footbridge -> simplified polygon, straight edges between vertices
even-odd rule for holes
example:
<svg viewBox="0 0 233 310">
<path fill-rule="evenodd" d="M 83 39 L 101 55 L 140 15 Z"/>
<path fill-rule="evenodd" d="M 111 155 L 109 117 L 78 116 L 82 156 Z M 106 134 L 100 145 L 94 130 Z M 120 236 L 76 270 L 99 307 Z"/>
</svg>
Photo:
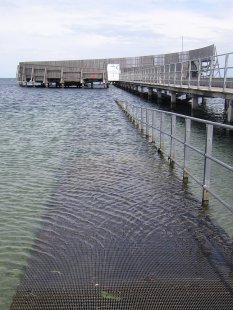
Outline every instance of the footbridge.
<svg viewBox="0 0 233 310">
<path fill-rule="evenodd" d="M 174 106 L 178 97 L 185 95 L 187 99 L 191 100 L 191 105 L 193 109 L 197 108 L 199 98 L 221 98 L 225 99 L 225 110 L 228 122 L 233 122 L 233 53 L 218 54 L 214 45 L 188 51 L 168 54 L 132 57 L 82 60 L 52 61 L 24 62 L 19 63 L 17 71 L 17 81 L 20 86 L 65 87 L 93 87 L 94 84 L 99 83 L 106 89 L 111 81 L 118 86 L 138 92 L 147 92 L 149 97 L 155 95 L 160 99 L 165 94 L 171 96 L 171 105 Z"/>
<path fill-rule="evenodd" d="M 230 53 L 218 55 L 214 46 L 209 47 L 182 53 L 177 53 L 169 55 L 165 55 L 160 62 L 153 65 L 147 65 L 139 67 L 124 68 L 121 73 L 120 80 L 117 84 L 121 87 L 138 92 L 147 92 L 149 99 L 155 93 L 160 100 L 164 94 L 170 95 L 171 103 L 171 107 L 175 106 L 177 97 L 185 95 L 186 99 L 190 99 L 192 109 L 197 109 L 199 97 L 202 100 L 206 98 L 221 98 L 225 99 L 225 109 L 227 116 L 227 122 L 233 122 L 233 106 L 232 102 L 233 96 L 233 53 Z"/>
</svg>

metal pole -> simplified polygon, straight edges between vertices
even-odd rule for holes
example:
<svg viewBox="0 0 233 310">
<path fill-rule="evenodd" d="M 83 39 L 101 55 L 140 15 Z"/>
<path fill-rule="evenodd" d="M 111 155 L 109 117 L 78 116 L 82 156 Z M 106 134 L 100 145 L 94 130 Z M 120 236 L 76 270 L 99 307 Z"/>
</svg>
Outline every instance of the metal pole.
<svg viewBox="0 0 233 310">
<path fill-rule="evenodd" d="M 198 75 L 197 86 L 198 90 L 200 86 L 200 80 L 201 74 L 200 70 L 201 72 L 201 61 L 202 60 L 198 59 Z"/>
<path fill-rule="evenodd" d="M 141 130 L 143 133 L 143 109 L 141 106 Z"/>
<path fill-rule="evenodd" d="M 173 168 L 174 167 L 175 151 L 175 140 L 174 138 L 176 134 L 176 115 L 172 115 L 171 120 L 171 133 L 170 150 L 170 156 L 169 158 L 170 164 Z"/>
<path fill-rule="evenodd" d="M 183 183 L 186 184 L 188 183 L 188 171 L 189 153 L 189 148 L 190 147 L 186 146 L 190 144 L 191 128 L 191 120 L 189 119 L 185 119 L 185 132 L 184 149 L 184 160 L 183 177 Z"/>
<path fill-rule="evenodd" d="M 153 111 L 152 114 L 152 142 L 154 142 L 155 144 L 156 138 L 156 132 L 155 128 L 156 124 L 156 111 Z"/>
<path fill-rule="evenodd" d="M 160 145 L 159 152 L 163 153 L 164 149 L 164 135 L 162 131 L 163 131 L 164 118 L 164 114 L 163 112 L 159 112 L 161 113 L 160 118 Z"/>
<path fill-rule="evenodd" d="M 202 204 L 204 206 L 208 206 L 209 202 L 209 194 L 208 190 L 210 185 L 210 180 L 211 164 L 211 160 L 206 156 L 211 156 L 212 154 L 212 150 L 213 130 L 213 125 L 209 124 L 207 124 L 206 127 L 206 139 L 205 150 L 204 169 L 203 187 Z"/>
<path fill-rule="evenodd" d="M 183 81 L 183 62 L 181 62 L 181 75 L 180 84 L 182 87 Z"/>
<path fill-rule="evenodd" d="M 169 63 L 169 76 L 168 85 L 170 85 L 170 77 L 171 69 L 171 65 Z"/>
<path fill-rule="evenodd" d="M 226 55 L 225 56 L 225 61 L 224 74 L 223 89 L 223 91 L 225 91 L 226 85 L 227 76 L 228 64 L 229 54 L 228 54 Z"/>
<path fill-rule="evenodd" d="M 190 87 L 191 81 L 191 59 L 189 62 L 189 69 L 188 73 L 189 72 L 188 77 L 189 81 L 188 79 L 188 87 Z"/>
<path fill-rule="evenodd" d="M 176 72 L 177 64 L 175 62 L 174 73 L 174 86 L 176 83 Z"/>
<path fill-rule="evenodd" d="M 146 137 L 149 137 L 149 111 L 150 110 L 146 109 Z"/>
<path fill-rule="evenodd" d="M 213 70 L 213 57 L 215 56 L 212 56 L 211 59 L 210 68 L 209 83 L 209 90 L 211 90 L 212 84 Z"/>
</svg>

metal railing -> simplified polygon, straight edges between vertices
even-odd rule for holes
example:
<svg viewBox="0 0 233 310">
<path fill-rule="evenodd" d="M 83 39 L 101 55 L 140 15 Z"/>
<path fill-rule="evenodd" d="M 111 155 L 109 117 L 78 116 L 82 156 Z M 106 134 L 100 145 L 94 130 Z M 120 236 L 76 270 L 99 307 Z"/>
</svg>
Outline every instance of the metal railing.
<svg viewBox="0 0 233 310">
<path fill-rule="evenodd" d="M 214 127 L 218 127 L 233 131 L 233 126 L 216 123 L 179 114 L 166 111 L 138 106 L 121 101 L 116 101 L 119 106 L 123 109 L 130 119 L 141 131 L 145 131 L 146 137 L 151 137 L 153 142 L 157 148 L 159 153 L 167 157 L 172 167 L 175 165 L 182 169 L 183 175 L 183 181 L 186 185 L 191 177 L 202 189 L 202 202 L 203 206 L 208 206 L 209 202 L 209 193 L 229 210 L 233 213 L 233 206 L 226 202 L 217 194 L 214 191 L 211 187 L 211 163 L 213 162 L 228 170 L 233 175 L 233 166 L 222 161 L 212 155 L 213 135 L 213 131 Z M 191 134 L 192 122 L 201 123 L 205 125 L 205 146 L 204 151 L 191 144 Z M 190 151 L 193 151 L 202 156 L 204 160 L 203 175 L 202 180 L 198 179 L 192 172 L 190 168 Z M 176 133 L 177 123 L 177 119 L 178 117 L 184 120 L 185 125 L 184 140 L 180 139 Z M 177 142 L 183 145 L 184 149 L 183 156 L 183 164 L 180 164 L 176 159 L 176 144 Z M 165 116 L 170 117 L 170 122 L 169 131 L 166 130 L 165 121 Z M 167 136 L 169 140 L 168 153 L 165 149 L 165 136 Z"/>
<path fill-rule="evenodd" d="M 120 75 L 120 81 L 152 84 L 169 86 L 170 85 L 188 87 L 194 87 L 198 89 L 204 87 L 211 91 L 214 88 L 221 88 L 222 91 L 226 91 L 226 89 L 233 89 L 233 52 L 230 53 L 222 54 L 201 58 L 189 60 L 185 60 L 181 62 L 160 65 L 125 68 Z"/>
</svg>

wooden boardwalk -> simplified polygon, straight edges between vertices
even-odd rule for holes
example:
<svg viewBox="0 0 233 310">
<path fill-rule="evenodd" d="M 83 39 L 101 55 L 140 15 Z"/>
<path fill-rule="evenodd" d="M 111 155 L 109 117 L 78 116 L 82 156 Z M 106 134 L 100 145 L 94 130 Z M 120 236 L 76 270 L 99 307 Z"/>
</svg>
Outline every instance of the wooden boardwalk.
<svg viewBox="0 0 233 310">
<path fill-rule="evenodd" d="M 152 95 L 154 88 L 160 98 L 162 92 L 169 92 L 171 96 L 171 103 L 175 105 L 176 95 L 185 94 L 192 98 L 192 109 L 196 109 L 199 97 L 215 97 L 222 98 L 226 100 L 225 108 L 228 122 L 233 122 L 233 79 L 232 75 L 233 61 L 233 53 L 217 55 L 215 46 L 211 45 L 203 48 L 189 51 L 159 55 L 118 58 L 79 60 L 54 61 L 20 62 L 18 66 L 17 75 L 18 84 L 22 86 L 37 86 L 48 87 L 52 86 L 61 87 L 68 87 L 72 86 L 81 87 L 93 86 L 96 82 L 100 83 L 107 89 L 109 82 L 115 82 L 120 86 L 124 88 L 143 89 L 145 86 L 148 90 L 148 96 Z M 113 75 L 108 69 L 108 65 L 117 65 L 120 69 L 118 75 Z"/>
</svg>

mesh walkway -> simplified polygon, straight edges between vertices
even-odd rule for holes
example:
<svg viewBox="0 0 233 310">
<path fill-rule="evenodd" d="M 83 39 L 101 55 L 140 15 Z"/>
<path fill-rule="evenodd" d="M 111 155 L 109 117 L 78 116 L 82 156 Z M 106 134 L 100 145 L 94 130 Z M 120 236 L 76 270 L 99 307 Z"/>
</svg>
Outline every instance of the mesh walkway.
<svg viewBox="0 0 233 310">
<path fill-rule="evenodd" d="M 70 162 L 54 193 L 42 227 L 35 242 L 28 264 L 10 310 L 81 309 L 233 309 L 232 264 L 229 258 L 230 249 L 208 218 L 204 216 L 202 210 L 194 199 L 182 190 L 182 186 L 157 157 L 142 164 L 141 157 L 136 154 L 133 159 L 121 156 L 109 157 L 99 156 L 77 157 Z"/>
</svg>

